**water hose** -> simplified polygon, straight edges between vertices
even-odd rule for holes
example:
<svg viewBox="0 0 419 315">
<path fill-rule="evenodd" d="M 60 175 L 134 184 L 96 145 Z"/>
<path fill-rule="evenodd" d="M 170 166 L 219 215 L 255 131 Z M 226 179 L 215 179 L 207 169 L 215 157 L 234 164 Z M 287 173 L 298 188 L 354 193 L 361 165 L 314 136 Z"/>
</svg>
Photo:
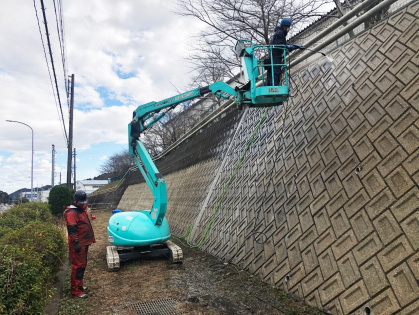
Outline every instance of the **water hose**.
<svg viewBox="0 0 419 315">
<path fill-rule="evenodd" d="M 269 108 L 270 107 L 267 107 L 264 112 L 255 129 L 242 155 L 227 183 L 227 184 L 219 201 L 216 208 L 213 213 L 204 233 L 204 234 L 198 244 L 194 245 L 189 243 L 189 239 L 192 229 L 192 223 L 189 224 L 185 232 L 182 236 L 183 239 L 188 233 L 187 240 L 187 244 L 191 247 L 198 247 L 203 243 L 210 228 L 217 212 L 223 200 L 231 182 L 232 181 L 248 150 L 263 120 L 266 115 Z"/>
<path fill-rule="evenodd" d="M 298 49 L 308 50 L 316 53 L 317 53 L 321 54 L 326 57 L 328 56 L 324 53 L 320 51 L 316 51 L 316 50 L 304 47 Z"/>
</svg>

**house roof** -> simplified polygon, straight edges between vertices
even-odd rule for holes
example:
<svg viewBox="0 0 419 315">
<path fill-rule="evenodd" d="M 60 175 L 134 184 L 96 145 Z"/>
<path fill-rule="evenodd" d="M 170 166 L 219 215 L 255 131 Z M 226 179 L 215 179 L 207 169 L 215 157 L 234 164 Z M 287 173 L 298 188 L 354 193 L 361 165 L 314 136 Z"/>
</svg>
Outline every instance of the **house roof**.
<svg viewBox="0 0 419 315">
<path fill-rule="evenodd" d="M 76 182 L 79 183 L 83 185 L 105 185 L 109 183 L 108 180 L 81 180 Z"/>
</svg>

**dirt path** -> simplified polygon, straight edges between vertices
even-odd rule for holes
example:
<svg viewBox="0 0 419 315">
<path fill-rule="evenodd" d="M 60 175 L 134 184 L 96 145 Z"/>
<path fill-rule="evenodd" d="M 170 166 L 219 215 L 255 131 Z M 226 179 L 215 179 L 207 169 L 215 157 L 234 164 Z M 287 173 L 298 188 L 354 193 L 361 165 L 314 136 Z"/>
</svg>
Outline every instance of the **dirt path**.
<svg viewBox="0 0 419 315">
<path fill-rule="evenodd" d="M 220 263 L 218 259 L 201 251 L 181 245 L 177 239 L 171 239 L 183 248 L 184 256 L 184 264 L 173 264 L 165 258 L 148 260 L 139 260 L 124 264 L 118 272 L 107 272 L 105 253 L 108 245 L 106 227 L 112 210 L 101 210 L 93 212 L 97 219 L 92 221 L 97 242 L 89 248 L 89 258 L 85 276 L 85 284 L 89 289 L 89 297 L 84 300 L 70 298 L 68 278 L 63 300 L 61 302 L 60 314 L 174 314 L 169 312 L 164 313 L 164 308 L 175 310 L 177 314 L 283 314 L 271 306 L 258 300 L 253 295 L 259 296 L 275 305 L 287 314 L 323 314 L 318 311 L 288 297 L 283 292 L 269 286 L 244 272 L 240 272 L 242 280 L 252 293 L 250 293 L 243 287 L 237 272 L 233 267 L 221 268 L 216 268 L 212 265 Z M 147 306 L 139 303 L 154 303 Z"/>
</svg>

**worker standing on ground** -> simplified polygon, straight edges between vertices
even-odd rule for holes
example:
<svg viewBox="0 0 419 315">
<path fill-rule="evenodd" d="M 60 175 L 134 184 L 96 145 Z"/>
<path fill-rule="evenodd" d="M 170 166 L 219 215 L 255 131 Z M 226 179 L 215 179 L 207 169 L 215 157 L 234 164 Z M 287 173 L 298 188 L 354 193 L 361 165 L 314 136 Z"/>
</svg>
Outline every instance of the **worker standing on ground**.
<svg viewBox="0 0 419 315">
<path fill-rule="evenodd" d="M 71 293 L 73 297 L 83 298 L 87 298 L 86 287 L 83 287 L 83 279 L 85 270 L 87 263 L 88 246 L 95 242 L 94 232 L 87 213 L 87 197 L 85 192 L 81 190 L 77 190 L 74 195 L 72 205 L 68 206 L 64 213 L 67 226 L 69 253 L 72 267 L 71 274 Z"/>
<path fill-rule="evenodd" d="M 270 45 L 285 45 L 289 52 L 297 49 L 302 49 L 304 46 L 294 45 L 287 45 L 286 38 L 288 32 L 292 24 L 292 20 L 289 18 L 283 18 L 280 23 L 280 26 L 275 27 L 274 34 L 270 41 Z M 272 85 L 272 66 L 266 67 L 267 73 L 267 86 L 279 85 L 281 79 L 282 71 L 283 71 L 281 66 L 273 66 L 273 74 L 274 80 Z M 272 48 L 272 60 L 268 59 L 268 64 L 284 64 L 283 49 L 277 48 Z"/>
</svg>

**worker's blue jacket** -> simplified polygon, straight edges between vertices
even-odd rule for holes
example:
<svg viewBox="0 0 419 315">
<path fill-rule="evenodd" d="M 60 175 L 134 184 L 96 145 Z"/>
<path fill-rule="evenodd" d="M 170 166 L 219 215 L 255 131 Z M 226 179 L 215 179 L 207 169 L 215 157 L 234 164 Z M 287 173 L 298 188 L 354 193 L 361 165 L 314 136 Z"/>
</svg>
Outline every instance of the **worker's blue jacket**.
<svg viewBox="0 0 419 315">
<path fill-rule="evenodd" d="M 270 44 L 273 45 L 287 45 L 286 39 L 287 31 L 280 26 L 277 26 L 275 29 L 274 34 L 271 39 Z M 283 54 L 281 49 L 273 49 L 272 52 L 273 58 L 275 62 L 273 63 L 281 63 L 278 61 L 282 60 L 282 58 Z"/>
</svg>

